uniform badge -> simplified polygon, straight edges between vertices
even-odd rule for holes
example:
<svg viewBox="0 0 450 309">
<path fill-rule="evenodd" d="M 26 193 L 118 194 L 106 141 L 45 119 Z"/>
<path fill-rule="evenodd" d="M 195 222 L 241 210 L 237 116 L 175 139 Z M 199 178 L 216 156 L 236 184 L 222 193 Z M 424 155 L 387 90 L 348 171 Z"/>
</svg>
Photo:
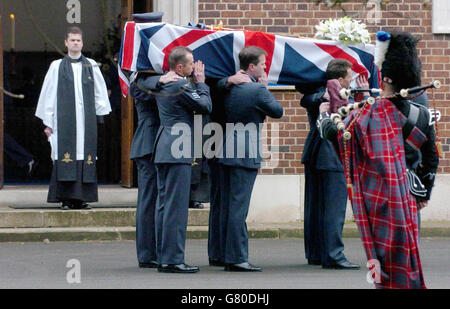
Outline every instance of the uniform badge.
<svg viewBox="0 0 450 309">
<path fill-rule="evenodd" d="M 69 153 L 65 153 L 64 155 L 64 159 L 63 159 L 60 161 L 67 163 L 72 162 L 74 161 L 70 158 L 70 154 Z"/>
<path fill-rule="evenodd" d="M 200 99 L 200 96 L 195 92 L 194 92 L 191 94 L 193 98 L 198 99 Z"/>
</svg>

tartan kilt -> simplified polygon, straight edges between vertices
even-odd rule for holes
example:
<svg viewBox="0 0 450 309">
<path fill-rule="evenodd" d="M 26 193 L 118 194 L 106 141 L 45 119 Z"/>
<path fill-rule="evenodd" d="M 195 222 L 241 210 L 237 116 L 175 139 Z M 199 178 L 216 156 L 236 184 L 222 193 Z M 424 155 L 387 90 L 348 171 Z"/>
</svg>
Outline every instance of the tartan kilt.
<svg viewBox="0 0 450 309">
<path fill-rule="evenodd" d="M 366 105 L 359 116 L 355 119 L 356 111 L 345 119 L 346 125 L 355 120 L 351 129 L 352 137 L 345 147 L 341 132 L 339 136 L 339 142 L 341 158 L 345 163 L 345 151 L 349 160 L 346 174 L 350 177 L 353 188 L 351 199 L 353 211 L 369 263 L 380 266 L 377 279 L 375 283 L 377 288 L 426 288 L 424 281 L 418 246 L 418 229 L 416 201 L 409 192 L 406 177 L 406 165 L 402 131 L 402 127 L 406 119 L 389 100 L 381 99 L 372 106 Z"/>
</svg>

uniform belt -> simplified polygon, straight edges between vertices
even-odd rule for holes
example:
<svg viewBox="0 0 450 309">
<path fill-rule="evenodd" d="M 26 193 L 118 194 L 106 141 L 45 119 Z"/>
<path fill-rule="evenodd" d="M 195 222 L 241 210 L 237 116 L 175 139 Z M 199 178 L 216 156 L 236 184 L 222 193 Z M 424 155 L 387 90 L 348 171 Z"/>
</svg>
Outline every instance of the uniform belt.
<svg viewBox="0 0 450 309">
<path fill-rule="evenodd" d="M 407 121 L 403 127 L 402 130 L 404 139 L 406 140 L 408 138 L 417 122 L 420 112 L 419 108 L 415 106 L 412 104 L 410 104 L 410 110 L 408 116 Z"/>
</svg>

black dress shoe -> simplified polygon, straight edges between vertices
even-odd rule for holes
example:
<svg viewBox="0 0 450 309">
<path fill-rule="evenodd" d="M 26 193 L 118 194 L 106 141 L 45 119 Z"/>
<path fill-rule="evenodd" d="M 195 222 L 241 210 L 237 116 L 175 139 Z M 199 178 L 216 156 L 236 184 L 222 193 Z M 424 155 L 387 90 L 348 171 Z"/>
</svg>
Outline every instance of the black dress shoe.
<svg viewBox="0 0 450 309">
<path fill-rule="evenodd" d="M 148 263 L 143 263 L 139 262 L 139 268 L 156 268 L 160 265 L 155 261 L 151 261 Z"/>
<path fill-rule="evenodd" d="M 60 207 L 61 210 L 66 210 L 75 209 L 73 203 L 72 203 L 69 201 L 63 201 Z"/>
<path fill-rule="evenodd" d="M 91 207 L 88 203 L 79 201 L 78 201 L 74 203 L 73 204 L 73 209 L 77 209 L 80 210 L 82 209 L 87 210 L 91 209 Z"/>
<path fill-rule="evenodd" d="M 308 265 L 322 265 L 321 261 L 319 260 L 312 259 L 308 259 Z"/>
<path fill-rule="evenodd" d="M 345 261 L 331 265 L 323 265 L 322 267 L 326 269 L 340 269 L 355 270 L 360 269 L 360 266 L 356 264 L 351 263 L 348 261 Z"/>
<path fill-rule="evenodd" d="M 83 202 L 80 207 L 79 209 L 83 209 L 87 210 L 91 209 L 91 207 L 88 203 L 84 202 Z"/>
<path fill-rule="evenodd" d="M 194 209 L 203 209 L 204 207 L 202 203 L 200 202 L 194 201 L 190 201 L 189 206 L 189 208 Z"/>
<path fill-rule="evenodd" d="M 210 257 L 209 261 L 209 265 L 212 266 L 222 266 L 222 267 L 227 265 L 226 263 L 218 259 L 211 259 Z"/>
<path fill-rule="evenodd" d="M 199 271 L 199 267 L 195 266 L 191 266 L 184 264 L 162 264 L 158 266 L 158 272 L 171 273 L 195 273 Z"/>
<path fill-rule="evenodd" d="M 257 272 L 262 271 L 262 268 L 260 267 L 255 266 L 247 262 L 243 262 L 245 263 L 233 264 L 228 264 L 226 265 L 224 270 L 226 271 L 245 272 Z"/>
<path fill-rule="evenodd" d="M 68 207 L 70 206 L 64 203 L 62 203 L 60 207 L 61 210 L 68 210 L 72 208 Z"/>
</svg>

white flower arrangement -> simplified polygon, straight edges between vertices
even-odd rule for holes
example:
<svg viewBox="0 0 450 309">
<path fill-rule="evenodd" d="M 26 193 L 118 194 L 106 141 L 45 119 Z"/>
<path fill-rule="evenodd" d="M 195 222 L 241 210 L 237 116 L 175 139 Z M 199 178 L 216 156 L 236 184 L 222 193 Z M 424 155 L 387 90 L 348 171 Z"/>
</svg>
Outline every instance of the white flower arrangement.
<svg viewBox="0 0 450 309">
<path fill-rule="evenodd" d="M 349 17 L 345 17 L 338 19 L 330 19 L 325 21 L 321 21 L 319 25 L 315 26 L 316 30 L 315 38 L 319 39 L 328 40 L 338 41 L 350 44 L 362 43 L 363 44 L 369 44 L 371 40 L 369 32 L 366 28 L 366 25 L 357 20 L 353 20 Z"/>
</svg>

